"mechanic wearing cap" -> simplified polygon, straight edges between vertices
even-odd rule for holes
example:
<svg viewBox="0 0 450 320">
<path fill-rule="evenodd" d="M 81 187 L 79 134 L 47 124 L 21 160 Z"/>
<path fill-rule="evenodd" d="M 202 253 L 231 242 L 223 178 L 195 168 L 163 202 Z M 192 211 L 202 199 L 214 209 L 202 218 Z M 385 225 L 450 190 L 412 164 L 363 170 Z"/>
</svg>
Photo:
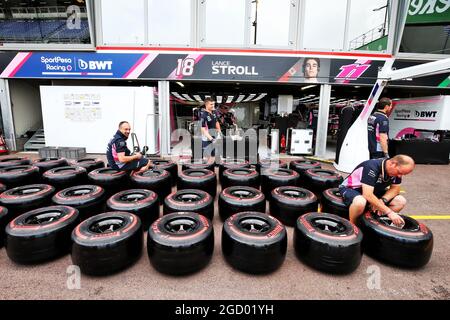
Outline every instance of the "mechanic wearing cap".
<svg viewBox="0 0 450 320">
<path fill-rule="evenodd" d="M 224 104 L 220 105 L 217 113 L 218 121 L 220 126 L 223 131 L 221 133 L 226 134 L 225 130 L 233 128 L 236 124 L 236 118 L 232 112 L 230 111 L 228 106 Z"/>
<path fill-rule="evenodd" d="M 130 125 L 127 121 L 123 121 L 119 123 L 118 130 L 108 144 L 106 154 L 109 166 L 114 169 L 118 170 L 129 171 L 136 170 L 143 171 L 147 170 L 151 167 L 151 163 L 140 153 L 137 153 L 131 156 L 131 153 L 127 146 L 126 140 L 127 140 L 130 134 L 131 129 Z"/>
<path fill-rule="evenodd" d="M 404 221 L 398 213 L 403 209 L 406 203 L 406 199 L 400 195 L 400 185 L 402 180 L 402 176 L 412 172 L 415 165 L 414 161 L 411 157 L 404 155 L 397 155 L 391 159 L 384 158 L 367 160 L 358 165 L 353 171 L 342 183 L 339 187 L 339 190 L 346 206 L 349 207 L 349 215 L 351 223 L 356 223 L 359 217 L 368 209 L 378 212 L 379 215 L 387 215 L 396 226 L 402 226 Z"/>
<path fill-rule="evenodd" d="M 392 109 L 392 101 L 387 98 L 383 98 L 379 100 L 377 105 L 377 109 L 368 119 L 368 142 L 370 157 L 370 159 L 376 159 L 380 158 L 389 157 L 388 150 L 388 144 L 389 122 L 388 115 Z"/>
<path fill-rule="evenodd" d="M 213 99 L 208 97 L 204 101 L 205 108 L 202 112 L 200 117 L 201 119 L 202 146 L 203 156 L 205 156 L 205 151 L 208 146 L 215 141 L 214 137 L 210 134 L 215 131 L 219 134 L 221 129 L 218 121 L 216 112 L 214 112 L 214 108 L 215 102 Z M 210 155 L 212 158 L 215 154 L 215 151 L 213 148 Z"/>
</svg>

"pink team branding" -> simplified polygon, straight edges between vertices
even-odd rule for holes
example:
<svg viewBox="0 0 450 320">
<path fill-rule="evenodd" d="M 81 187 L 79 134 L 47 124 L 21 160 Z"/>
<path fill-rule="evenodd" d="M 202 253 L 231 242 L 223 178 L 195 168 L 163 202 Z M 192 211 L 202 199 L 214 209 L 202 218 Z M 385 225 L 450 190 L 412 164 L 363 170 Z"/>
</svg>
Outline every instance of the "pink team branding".
<svg viewBox="0 0 450 320">
<path fill-rule="evenodd" d="M 334 78 L 344 83 L 348 82 L 351 80 L 355 80 L 362 76 L 366 70 L 370 68 L 370 60 L 356 60 L 355 63 L 347 65 L 342 66 L 341 65 L 339 74 Z"/>
</svg>

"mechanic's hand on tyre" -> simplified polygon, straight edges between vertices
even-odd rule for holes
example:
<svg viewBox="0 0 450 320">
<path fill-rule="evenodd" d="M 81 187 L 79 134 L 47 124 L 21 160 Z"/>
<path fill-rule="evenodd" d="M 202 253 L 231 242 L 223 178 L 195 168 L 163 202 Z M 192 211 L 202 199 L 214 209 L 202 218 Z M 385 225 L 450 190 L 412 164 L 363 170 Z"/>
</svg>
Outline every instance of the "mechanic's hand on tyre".
<svg viewBox="0 0 450 320">
<path fill-rule="evenodd" d="M 391 211 L 388 215 L 388 216 L 397 227 L 401 228 L 403 227 L 405 223 L 401 216 L 393 211 Z"/>
</svg>

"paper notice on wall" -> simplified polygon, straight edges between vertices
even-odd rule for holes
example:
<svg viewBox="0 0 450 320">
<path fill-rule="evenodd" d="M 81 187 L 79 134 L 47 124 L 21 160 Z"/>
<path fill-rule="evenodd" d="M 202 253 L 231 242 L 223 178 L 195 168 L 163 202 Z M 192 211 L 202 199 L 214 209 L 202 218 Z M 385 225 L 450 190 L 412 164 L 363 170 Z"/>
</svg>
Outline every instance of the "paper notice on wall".
<svg viewBox="0 0 450 320">
<path fill-rule="evenodd" d="M 102 116 L 100 104 L 100 94 L 64 94 L 65 115 L 65 119 L 70 120 L 76 122 L 93 122 L 97 120 L 100 120 Z"/>
</svg>

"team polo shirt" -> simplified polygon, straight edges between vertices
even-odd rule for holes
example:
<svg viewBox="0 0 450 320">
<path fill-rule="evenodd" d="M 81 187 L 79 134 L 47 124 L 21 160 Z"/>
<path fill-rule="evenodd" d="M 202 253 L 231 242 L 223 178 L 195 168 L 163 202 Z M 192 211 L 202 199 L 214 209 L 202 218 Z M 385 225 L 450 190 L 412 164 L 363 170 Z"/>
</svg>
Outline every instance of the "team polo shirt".
<svg viewBox="0 0 450 320">
<path fill-rule="evenodd" d="M 126 163 L 120 162 L 118 157 L 118 153 L 124 152 L 126 157 L 131 155 L 131 151 L 128 149 L 126 141 L 127 138 L 118 130 L 108 144 L 106 153 L 108 162 L 110 167 L 118 170 L 125 166 Z"/>
<path fill-rule="evenodd" d="M 201 122 L 201 126 L 209 130 L 212 129 L 216 129 L 216 124 L 218 120 L 215 112 L 211 113 L 210 113 L 205 110 L 203 110 L 200 116 Z M 202 140 L 204 141 L 208 141 L 207 137 L 206 136 L 202 136 Z"/>
<path fill-rule="evenodd" d="M 381 147 L 380 140 L 380 134 L 382 133 L 389 134 L 389 122 L 388 118 L 386 114 L 380 111 L 376 111 L 369 117 L 368 122 L 368 144 L 370 153 L 381 152 L 383 151 Z"/>
<path fill-rule="evenodd" d="M 358 165 L 353 171 L 340 185 L 348 188 L 355 189 L 361 191 L 362 189 L 362 184 L 365 184 L 374 187 L 374 194 L 378 195 L 380 194 L 384 194 L 386 188 L 393 184 L 401 184 L 402 179 L 397 177 L 391 177 L 387 174 L 385 161 L 388 159 L 384 158 L 380 159 L 374 159 L 365 161 Z"/>
</svg>

